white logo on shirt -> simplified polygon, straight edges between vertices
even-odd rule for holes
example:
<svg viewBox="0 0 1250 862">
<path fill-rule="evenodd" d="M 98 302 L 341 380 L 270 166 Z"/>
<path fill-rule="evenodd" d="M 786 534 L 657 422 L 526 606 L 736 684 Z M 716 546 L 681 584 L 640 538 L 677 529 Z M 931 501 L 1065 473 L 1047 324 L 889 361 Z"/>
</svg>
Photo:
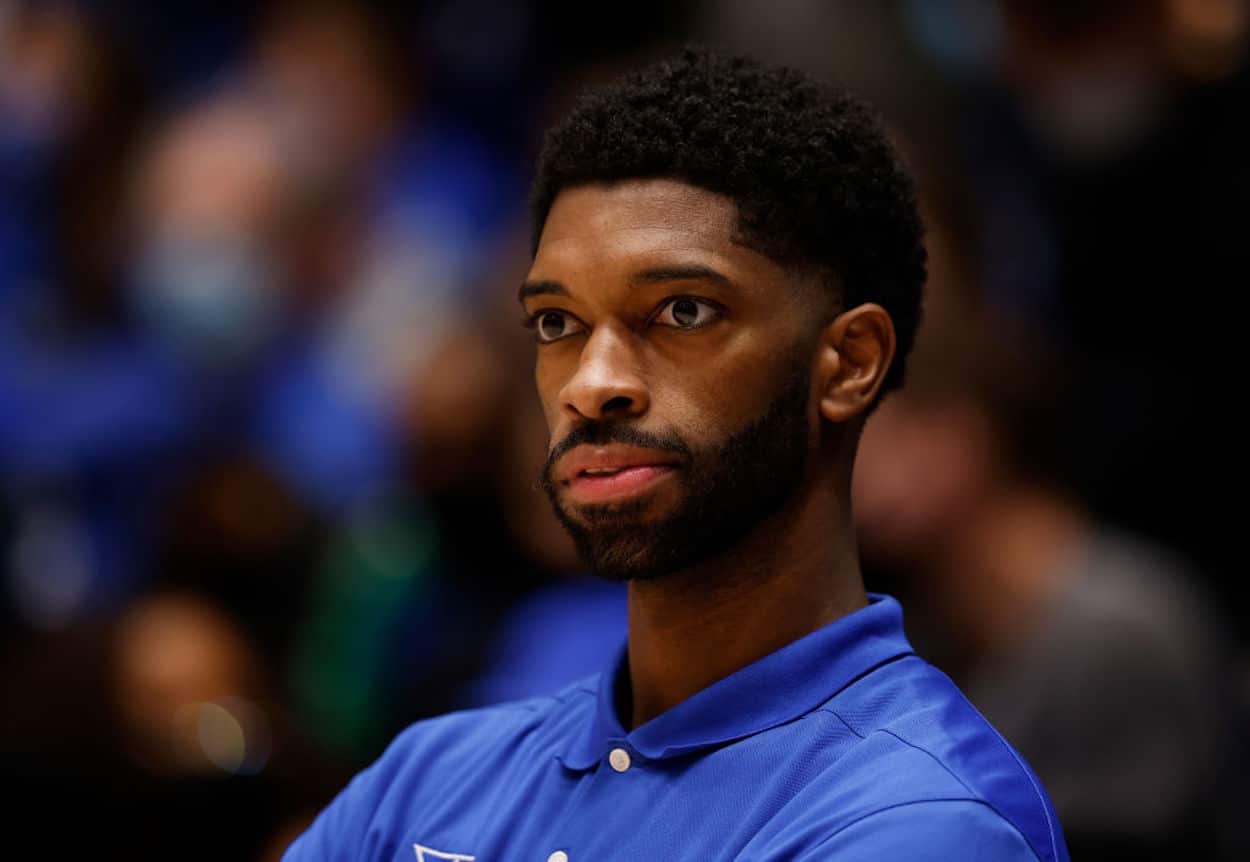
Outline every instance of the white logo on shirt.
<svg viewBox="0 0 1250 862">
<path fill-rule="evenodd" d="M 413 844 L 415 851 L 417 862 L 427 862 L 427 860 L 449 860 L 449 862 L 474 862 L 475 857 L 470 855 L 451 853 L 440 851 L 418 844 Z"/>
</svg>

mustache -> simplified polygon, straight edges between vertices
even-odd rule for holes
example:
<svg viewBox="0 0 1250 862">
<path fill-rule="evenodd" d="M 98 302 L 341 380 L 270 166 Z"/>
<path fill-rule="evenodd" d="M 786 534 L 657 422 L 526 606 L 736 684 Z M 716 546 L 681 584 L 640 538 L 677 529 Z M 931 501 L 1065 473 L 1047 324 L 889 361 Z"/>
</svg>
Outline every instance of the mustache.
<svg viewBox="0 0 1250 862">
<path fill-rule="evenodd" d="M 542 472 L 542 484 L 550 484 L 554 466 L 559 459 L 573 448 L 582 445 L 595 445 L 599 446 L 616 443 L 669 452 L 688 457 L 692 454 L 691 448 L 676 434 L 659 434 L 642 431 L 634 426 L 617 422 L 586 422 L 577 426 L 553 447 L 548 456 Z"/>
</svg>

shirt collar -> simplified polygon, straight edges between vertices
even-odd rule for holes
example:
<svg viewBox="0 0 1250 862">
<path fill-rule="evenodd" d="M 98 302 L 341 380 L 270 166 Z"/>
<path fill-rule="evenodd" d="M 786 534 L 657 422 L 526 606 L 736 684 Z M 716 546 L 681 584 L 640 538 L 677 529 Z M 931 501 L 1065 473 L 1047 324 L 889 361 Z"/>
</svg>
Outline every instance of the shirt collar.
<svg viewBox="0 0 1250 862">
<path fill-rule="evenodd" d="M 627 734 L 615 713 L 614 694 L 618 678 L 625 672 L 625 652 L 600 676 L 595 712 L 560 757 L 565 766 L 575 770 L 587 770 L 606 756 L 611 748 L 623 745 L 645 758 L 654 760 L 678 756 L 752 735 L 793 720 L 817 708 L 855 680 L 881 664 L 912 652 L 903 632 L 901 607 L 894 598 L 870 593 L 870 605 L 837 620 L 718 681 Z"/>
</svg>

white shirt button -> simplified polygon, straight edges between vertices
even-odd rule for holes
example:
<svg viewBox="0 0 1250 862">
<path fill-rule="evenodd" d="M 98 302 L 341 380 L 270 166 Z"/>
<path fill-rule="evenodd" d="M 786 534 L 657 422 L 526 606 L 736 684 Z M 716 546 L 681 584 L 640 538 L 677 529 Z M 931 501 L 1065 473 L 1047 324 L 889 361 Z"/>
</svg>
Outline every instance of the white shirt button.
<svg viewBox="0 0 1250 862">
<path fill-rule="evenodd" d="M 568 862 L 569 858 L 567 854 L 563 851 L 558 850 L 551 853 L 546 862 Z"/>
<path fill-rule="evenodd" d="M 624 773 L 631 767 L 631 758 L 628 752 L 622 748 L 614 748 L 609 755 L 609 764 L 617 773 Z"/>
</svg>

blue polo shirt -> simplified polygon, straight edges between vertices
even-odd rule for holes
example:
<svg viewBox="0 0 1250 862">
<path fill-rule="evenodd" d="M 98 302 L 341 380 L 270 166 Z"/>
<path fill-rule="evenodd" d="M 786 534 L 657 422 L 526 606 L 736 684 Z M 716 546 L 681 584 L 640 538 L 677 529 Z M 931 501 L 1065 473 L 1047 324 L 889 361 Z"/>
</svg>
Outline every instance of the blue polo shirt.
<svg viewBox="0 0 1250 862">
<path fill-rule="evenodd" d="M 870 604 L 730 675 L 629 733 L 621 726 L 613 701 L 618 679 L 628 672 L 623 655 L 609 671 L 548 697 L 444 716 L 415 724 L 400 735 L 376 763 L 357 776 L 290 848 L 284 860 L 475 860 L 479 862 L 604 862 L 608 860 L 767 860 L 771 862 L 965 860 L 1066 862 L 1068 856 L 1053 808 L 1037 778 L 1016 752 L 988 725 L 945 675 L 915 656 L 903 633 L 901 608 L 893 598 L 872 595 Z"/>
</svg>

